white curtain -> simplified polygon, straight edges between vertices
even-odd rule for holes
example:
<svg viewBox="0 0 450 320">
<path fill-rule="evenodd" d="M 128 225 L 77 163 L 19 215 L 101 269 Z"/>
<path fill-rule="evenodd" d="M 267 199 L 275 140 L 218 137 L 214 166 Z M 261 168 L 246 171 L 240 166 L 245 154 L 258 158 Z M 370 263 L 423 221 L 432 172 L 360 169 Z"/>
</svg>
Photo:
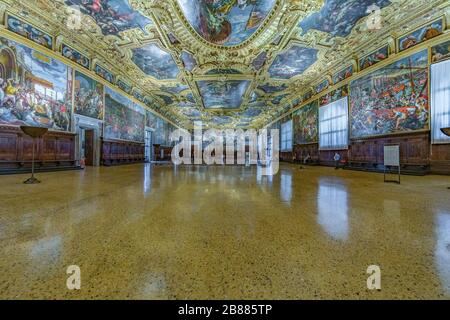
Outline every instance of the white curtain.
<svg viewBox="0 0 450 320">
<path fill-rule="evenodd" d="M 432 143 L 446 143 L 450 142 L 450 137 L 445 136 L 440 129 L 443 128 L 450 127 L 450 61 L 445 61 L 440 63 L 434 64 L 431 67 L 431 109 L 432 115 L 431 119 Z"/>
<path fill-rule="evenodd" d="M 348 149 L 348 98 L 346 97 L 334 102 L 319 108 L 319 146 L 321 150 L 327 150 Z"/>
<path fill-rule="evenodd" d="M 291 151 L 292 149 L 292 134 L 293 136 L 292 127 L 292 120 L 291 120 L 282 124 L 281 129 L 281 151 Z"/>
</svg>

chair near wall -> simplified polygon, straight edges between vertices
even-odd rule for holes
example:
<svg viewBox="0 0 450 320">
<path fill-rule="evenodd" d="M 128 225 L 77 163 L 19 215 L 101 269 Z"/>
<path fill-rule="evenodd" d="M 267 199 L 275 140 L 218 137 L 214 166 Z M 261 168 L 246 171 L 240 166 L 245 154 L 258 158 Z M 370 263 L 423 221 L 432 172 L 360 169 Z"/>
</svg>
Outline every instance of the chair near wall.
<svg viewBox="0 0 450 320">
<path fill-rule="evenodd" d="M 445 135 L 450 137 L 450 127 L 446 127 L 448 128 L 441 128 L 442 133 Z M 450 189 L 450 187 L 447 188 Z"/>
<path fill-rule="evenodd" d="M 27 126 L 20 126 L 21 130 L 27 135 L 31 137 L 33 141 L 32 152 L 32 176 L 23 183 L 26 184 L 37 184 L 41 182 L 42 181 L 40 181 L 34 177 L 35 157 L 35 147 L 36 141 L 37 139 L 42 137 L 48 132 L 48 128 L 39 127 Z"/>
</svg>

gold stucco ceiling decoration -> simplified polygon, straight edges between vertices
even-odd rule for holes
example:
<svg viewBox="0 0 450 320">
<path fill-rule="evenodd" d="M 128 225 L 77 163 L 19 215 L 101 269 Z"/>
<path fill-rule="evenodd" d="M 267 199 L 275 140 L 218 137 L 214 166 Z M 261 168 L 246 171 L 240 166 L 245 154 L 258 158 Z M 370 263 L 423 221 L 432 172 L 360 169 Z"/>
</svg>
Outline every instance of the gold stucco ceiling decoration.
<svg viewBox="0 0 450 320">
<path fill-rule="evenodd" d="M 55 36 L 58 44 L 67 43 L 111 71 L 115 76 L 136 89 L 153 102 L 152 108 L 185 127 L 191 127 L 194 120 L 201 120 L 211 127 L 229 128 L 258 128 L 296 106 L 301 97 L 319 83 L 349 65 L 355 65 L 358 58 L 385 44 L 395 46 L 395 37 L 423 22 L 438 16 L 450 6 L 447 0 L 259 0 L 222 0 L 212 2 L 208 0 L 28 0 L 0 0 L 3 10 L 20 17 Z M 378 30 L 367 30 L 369 15 L 366 8 L 377 3 L 381 8 L 382 28 Z M 81 13 L 81 28 L 74 30 L 68 29 L 68 21 L 74 9 Z M 195 12 L 190 17 L 186 12 Z"/>
</svg>

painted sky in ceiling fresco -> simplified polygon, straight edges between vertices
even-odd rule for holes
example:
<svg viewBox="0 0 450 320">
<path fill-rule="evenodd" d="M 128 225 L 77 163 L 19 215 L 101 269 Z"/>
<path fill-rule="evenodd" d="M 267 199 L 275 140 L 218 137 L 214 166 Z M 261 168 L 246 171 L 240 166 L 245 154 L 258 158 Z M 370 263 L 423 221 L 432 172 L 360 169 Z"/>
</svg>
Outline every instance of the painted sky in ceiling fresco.
<svg viewBox="0 0 450 320">
<path fill-rule="evenodd" d="M 65 0 L 65 3 L 70 6 L 77 6 L 82 13 L 90 16 L 94 19 L 101 29 L 104 35 L 115 35 L 122 31 L 130 29 L 139 28 L 144 31 L 145 26 L 151 23 L 151 20 L 140 13 L 132 9 L 128 0 Z"/>
<path fill-rule="evenodd" d="M 219 81 L 197 81 L 198 86 L 200 93 L 202 97 L 205 108 L 211 108 L 234 109 L 239 108 L 241 105 L 246 91 L 250 84 L 250 80 L 241 80 Z"/>
<path fill-rule="evenodd" d="M 269 73 L 270 77 L 274 78 L 283 79 L 289 79 L 297 75 L 301 74 L 305 71 L 313 64 L 317 61 L 318 50 L 313 48 L 308 48 L 296 45 L 295 45 L 283 53 L 279 54 L 275 59 L 269 69 Z"/>
<path fill-rule="evenodd" d="M 133 55 L 132 59 L 135 64 L 145 73 L 159 80 L 175 79 L 179 73 L 179 70 L 172 56 L 167 52 L 163 50 L 156 44 L 153 43 L 141 48 L 133 49 Z"/>
<path fill-rule="evenodd" d="M 186 18 L 196 32 L 206 40 L 213 43 L 228 46 L 238 45 L 248 39 L 258 28 L 269 14 L 277 0 L 182 0 L 178 0 L 180 6 Z"/>
<path fill-rule="evenodd" d="M 302 29 L 304 34 L 310 30 L 313 29 L 329 33 L 333 36 L 345 37 L 349 35 L 356 24 L 360 19 L 370 14 L 369 6 L 375 5 L 382 8 L 392 3 L 388 0 L 326 0 L 324 5 L 320 11 L 312 14 L 299 23 Z"/>
</svg>

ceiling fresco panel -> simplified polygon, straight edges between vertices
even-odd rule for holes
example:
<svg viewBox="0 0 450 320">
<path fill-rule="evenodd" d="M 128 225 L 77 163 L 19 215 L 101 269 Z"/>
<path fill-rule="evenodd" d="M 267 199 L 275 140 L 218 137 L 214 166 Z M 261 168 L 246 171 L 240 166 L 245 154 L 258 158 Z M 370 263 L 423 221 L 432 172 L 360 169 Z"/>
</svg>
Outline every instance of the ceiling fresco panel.
<svg viewBox="0 0 450 320">
<path fill-rule="evenodd" d="M 351 32 L 358 21 L 362 18 L 369 15 L 372 11 L 370 9 L 376 6 L 381 9 L 392 3 L 388 0 L 326 0 L 321 10 L 310 15 L 305 19 L 301 21 L 299 25 L 302 29 L 304 34 L 313 29 L 325 32 L 334 36 L 347 37 Z"/>
<path fill-rule="evenodd" d="M 104 35 L 116 35 L 122 31 L 137 28 L 139 28 L 145 32 L 145 26 L 152 23 L 150 19 L 144 16 L 139 12 L 135 11 L 131 6 L 128 0 L 65 0 L 66 4 L 80 10 L 84 14 L 91 16 L 96 22 L 101 29 Z"/>
<path fill-rule="evenodd" d="M 240 108 L 243 101 L 243 98 L 249 86 L 251 81 L 247 80 L 214 81 L 207 80 L 197 82 L 199 90 L 203 100 L 204 105 L 206 109 L 235 109 Z"/>
<path fill-rule="evenodd" d="M 270 77 L 280 79 L 289 79 L 293 77 L 301 74 L 317 61 L 318 54 L 318 50 L 314 48 L 310 48 L 304 47 L 297 45 L 295 45 L 283 53 L 279 54 L 275 59 L 269 69 L 269 73 Z"/>
<path fill-rule="evenodd" d="M 271 11 L 277 0 L 177 0 L 185 17 L 197 33 L 206 40 L 212 43 L 227 46 L 239 45 L 245 41 L 260 27 Z"/>
<path fill-rule="evenodd" d="M 180 71 L 173 58 L 170 53 L 167 52 L 162 49 L 156 43 L 152 43 L 140 48 L 133 49 L 133 54 L 132 59 L 135 64 L 146 74 L 151 76 L 159 80 L 165 80 L 176 79 L 176 78 Z"/>
</svg>

